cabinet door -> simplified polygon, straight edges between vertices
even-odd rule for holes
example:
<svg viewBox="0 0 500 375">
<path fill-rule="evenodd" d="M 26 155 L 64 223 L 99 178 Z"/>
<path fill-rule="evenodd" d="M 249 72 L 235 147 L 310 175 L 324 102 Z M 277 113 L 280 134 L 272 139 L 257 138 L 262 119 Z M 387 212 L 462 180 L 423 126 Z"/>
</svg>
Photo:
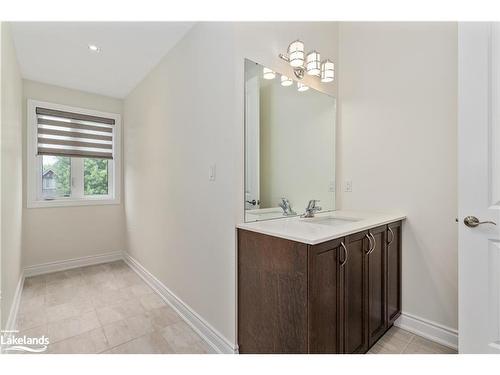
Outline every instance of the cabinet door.
<svg viewBox="0 0 500 375">
<path fill-rule="evenodd" d="M 401 222 L 388 224 L 387 237 L 387 263 L 387 315 L 388 325 L 392 325 L 401 313 L 401 274 L 402 256 L 401 233 L 402 227 Z"/>
<path fill-rule="evenodd" d="M 308 261 L 309 273 L 308 281 L 309 295 L 309 353 L 339 353 L 338 317 L 339 307 L 339 271 L 340 263 L 345 260 L 345 249 L 341 246 L 342 240 L 340 239 L 309 247 Z"/>
<path fill-rule="evenodd" d="M 372 240 L 371 249 L 366 256 L 367 260 L 368 278 L 368 344 L 370 348 L 385 332 L 387 327 L 386 302 L 386 234 L 387 228 L 385 225 L 369 230 L 368 233 Z"/>
<path fill-rule="evenodd" d="M 347 249 L 347 261 L 340 271 L 340 287 L 342 292 L 341 299 L 341 313 L 340 317 L 341 327 L 341 352 L 349 354 L 354 353 L 363 353 L 367 351 L 368 347 L 367 313 L 367 285 L 366 258 L 365 254 L 368 249 L 368 242 L 367 231 L 363 231 L 346 237 L 345 241 L 345 245 Z"/>
</svg>

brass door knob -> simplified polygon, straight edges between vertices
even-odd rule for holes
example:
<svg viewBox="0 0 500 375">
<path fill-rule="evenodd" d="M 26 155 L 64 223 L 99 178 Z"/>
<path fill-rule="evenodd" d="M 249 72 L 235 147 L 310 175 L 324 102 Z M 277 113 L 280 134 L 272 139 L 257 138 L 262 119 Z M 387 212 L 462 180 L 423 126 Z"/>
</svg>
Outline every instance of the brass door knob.
<svg viewBox="0 0 500 375">
<path fill-rule="evenodd" d="M 489 224 L 496 225 L 496 223 L 492 221 L 482 221 L 481 223 L 477 217 L 473 216 L 468 216 L 464 218 L 464 224 L 469 227 L 472 228 L 476 227 L 481 224 Z"/>
</svg>

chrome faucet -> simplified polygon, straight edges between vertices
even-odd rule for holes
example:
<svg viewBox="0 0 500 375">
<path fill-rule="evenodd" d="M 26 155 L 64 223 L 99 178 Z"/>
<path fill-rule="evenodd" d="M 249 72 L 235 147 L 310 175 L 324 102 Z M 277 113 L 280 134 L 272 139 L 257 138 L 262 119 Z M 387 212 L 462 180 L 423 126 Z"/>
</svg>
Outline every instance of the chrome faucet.
<svg viewBox="0 0 500 375">
<path fill-rule="evenodd" d="M 281 200 L 281 202 L 277 205 L 282 208 L 284 217 L 285 216 L 292 216 L 296 215 L 296 214 L 295 210 L 294 212 L 289 201 L 287 198 L 282 197 Z"/>
<path fill-rule="evenodd" d="M 306 218 L 310 218 L 314 217 L 314 214 L 322 209 L 320 206 L 316 206 L 316 203 L 320 201 L 318 200 L 314 200 L 314 199 L 309 201 L 305 211 L 306 212 L 299 217 Z"/>
</svg>

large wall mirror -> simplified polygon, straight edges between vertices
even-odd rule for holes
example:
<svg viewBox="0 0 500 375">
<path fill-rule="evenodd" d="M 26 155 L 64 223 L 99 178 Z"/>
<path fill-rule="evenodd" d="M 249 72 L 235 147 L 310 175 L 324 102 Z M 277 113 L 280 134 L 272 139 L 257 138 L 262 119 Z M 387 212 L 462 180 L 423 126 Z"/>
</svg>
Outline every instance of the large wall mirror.
<svg viewBox="0 0 500 375">
<path fill-rule="evenodd" d="M 309 200 L 317 199 L 323 211 L 335 210 L 335 135 L 336 99 L 332 96 L 310 88 L 306 91 L 298 91 L 296 81 L 287 86 L 282 86 L 280 73 L 271 79 L 264 78 L 264 67 L 247 59 L 245 63 L 245 221 L 252 221 L 273 219 L 299 215 L 303 213 Z"/>
</svg>

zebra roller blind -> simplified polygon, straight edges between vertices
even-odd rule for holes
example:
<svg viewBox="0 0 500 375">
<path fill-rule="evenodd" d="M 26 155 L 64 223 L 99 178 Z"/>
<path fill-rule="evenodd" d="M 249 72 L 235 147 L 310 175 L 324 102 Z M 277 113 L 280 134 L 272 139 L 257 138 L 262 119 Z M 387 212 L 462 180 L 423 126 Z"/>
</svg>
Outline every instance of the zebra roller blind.
<svg viewBox="0 0 500 375">
<path fill-rule="evenodd" d="M 37 149 L 37 155 L 53 155 L 58 156 L 81 157 L 113 159 L 113 141 L 115 120 L 107 118 L 44 108 L 40 107 L 36 107 L 38 140 Z"/>
</svg>

